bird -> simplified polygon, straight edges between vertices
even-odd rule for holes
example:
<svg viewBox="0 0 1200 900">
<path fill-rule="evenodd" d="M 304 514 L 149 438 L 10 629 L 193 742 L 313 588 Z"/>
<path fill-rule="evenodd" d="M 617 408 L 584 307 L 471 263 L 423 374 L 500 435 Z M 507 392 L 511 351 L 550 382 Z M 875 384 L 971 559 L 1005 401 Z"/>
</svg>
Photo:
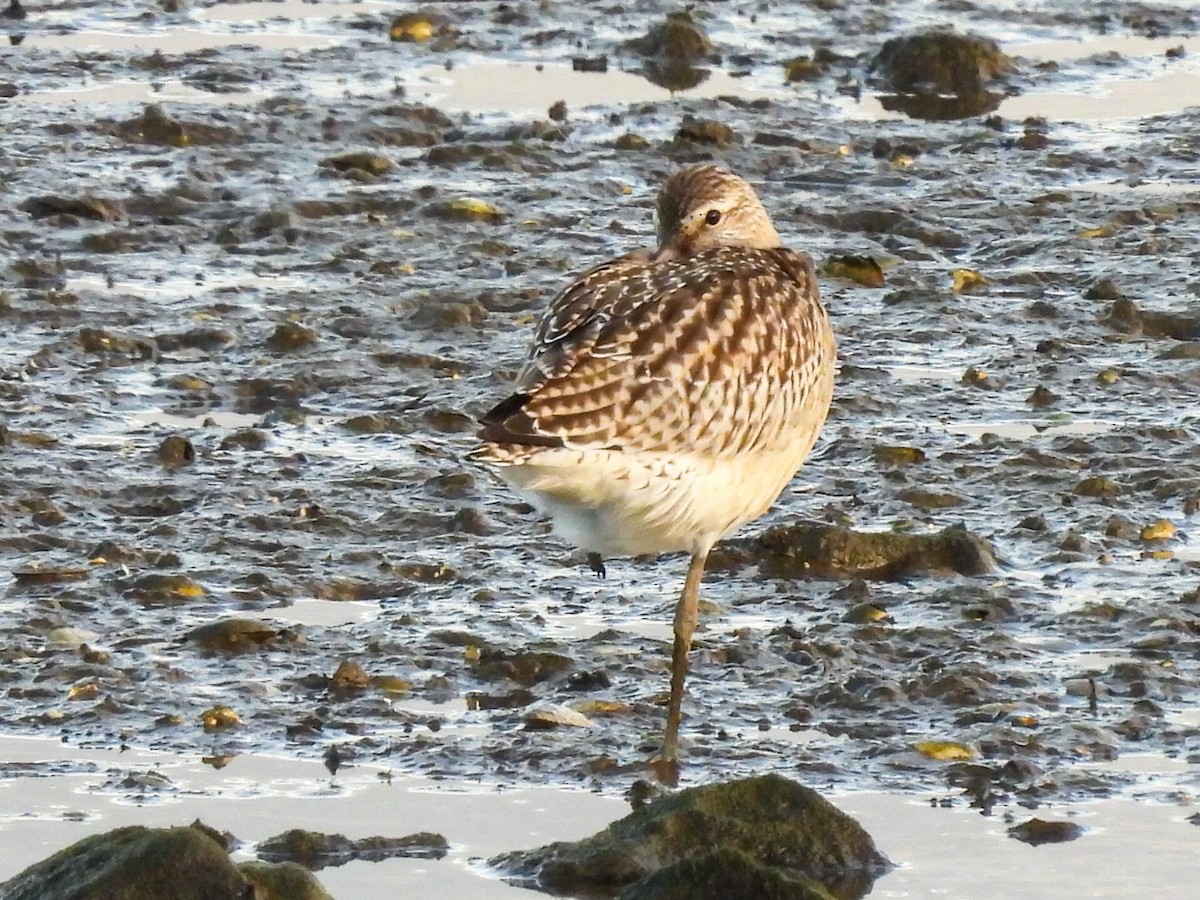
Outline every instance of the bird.
<svg viewBox="0 0 1200 900">
<path fill-rule="evenodd" d="M 535 509 L 551 518 L 555 533 L 587 553 L 590 566 L 602 575 L 604 557 L 685 552 L 691 557 L 675 609 L 669 702 L 661 746 L 650 762 L 661 780 L 674 784 L 679 772 L 679 732 L 689 651 L 697 624 L 700 586 L 709 552 L 719 540 L 765 513 L 796 474 L 814 446 L 830 408 L 837 362 L 836 342 L 809 254 L 786 248 L 757 194 L 748 181 L 714 164 L 679 168 L 664 181 L 656 199 L 657 248 L 632 252 L 588 269 L 556 295 L 540 318 L 526 359 L 508 396 L 483 415 L 471 459 L 493 470 Z"/>
</svg>

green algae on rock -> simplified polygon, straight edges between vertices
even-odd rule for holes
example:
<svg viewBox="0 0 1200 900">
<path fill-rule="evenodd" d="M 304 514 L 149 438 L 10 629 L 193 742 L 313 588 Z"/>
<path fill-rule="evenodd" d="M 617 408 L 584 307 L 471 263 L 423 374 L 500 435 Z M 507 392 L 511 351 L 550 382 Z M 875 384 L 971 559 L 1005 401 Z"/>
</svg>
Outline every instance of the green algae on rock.
<svg viewBox="0 0 1200 900">
<path fill-rule="evenodd" d="M 918 535 L 887 532 L 860 532 L 847 528 L 808 523 L 772 527 L 755 537 L 727 541 L 714 551 L 711 564 L 720 568 L 739 568 L 745 565 L 757 565 L 764 577 L 783 578 L 866 578 L 880 580 L 896 580 L 920 574 L 947 573 L 975 576 L 988 573 L 996 567 L 995 552 L 987 541 L 963 528 L 949 527 L 934 534 Z"/>
<path fill-rule="evenodd" d="M 227 849 L 208 828 L 194 826 L 152 829 L 139 826 L 129 826 L 83 839 L 27 869 L 0 885 L 0 895 L 9 900 L 77 900 L 81 898 L 121 897 L 125 900 L 243 900 L 255 884 L 272 880 L 263 869 L 249 873 L 250 881 L 229 859 Z M 309 898 L 326 900 L 329 896 L 310 874 L 290 872 L 288 893 L 266 892 L 265 897 Z"/>
<path fill-rule="evenodd" d="M 859 824 L 810 789 L 776 774 L 688 789 L 656 799 L 593 836 L 574 843 L 560 842 L 533 850 L 513 852 L 489 861 L 520 882 L 549 892 L 580 896 L 611 895 L 623 888 L 620 898 L 711 898 L 741 896 L 721 891 L 735 884 L 756 886 L 766 891 L 761 896 L 803 900 L 832 897 L 855 898 L 863 896 L 890 864 Z M 714 881 L 711 876 L 724 867 L 725 873 Z"/>
<path fill-rule="evenodd" d="M 990 83 L 1014 73 L 1015 65 L 993 40 L 976 34 L 960 34 L 950 30 L 931 30 L 889 39 L 870 62 L 868 71 L 880 85 L 898 93 L 923 93 L 969 95 L 982 90 Z"/>
</svg>

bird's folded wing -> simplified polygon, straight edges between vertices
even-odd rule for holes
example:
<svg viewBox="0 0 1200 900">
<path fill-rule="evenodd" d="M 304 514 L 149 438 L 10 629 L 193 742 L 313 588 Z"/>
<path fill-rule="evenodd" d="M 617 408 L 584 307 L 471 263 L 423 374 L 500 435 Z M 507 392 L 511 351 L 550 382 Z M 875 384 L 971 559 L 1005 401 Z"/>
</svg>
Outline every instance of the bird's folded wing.
<svg viewBox="0 0 1200 900">
<path fill-rule="evenodd" d="M 790 251 L 720 248 L 673 263 L 656 265 L 628 257 L 592 269 L 555 298 L 539 325 L 530 358 L 519 376 L 515 393 L 486 415 L 480 438 L 493 443 L 730 455 L 755 449 L 776 438 L 823 366 L 832 366 L 833 344 L 808 256 Z"/>
</svg>

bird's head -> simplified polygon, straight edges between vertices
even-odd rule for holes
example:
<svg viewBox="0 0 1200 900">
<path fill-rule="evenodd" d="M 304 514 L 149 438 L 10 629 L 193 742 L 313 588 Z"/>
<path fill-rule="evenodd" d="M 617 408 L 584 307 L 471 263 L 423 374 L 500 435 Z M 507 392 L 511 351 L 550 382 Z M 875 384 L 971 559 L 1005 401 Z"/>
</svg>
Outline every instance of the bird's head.
<svg viewBox="0 0 1200 900">
<path fill-rule="evenodd" d="M 752 187 L 743 178 L 711 165 L 686 167 L 673 174 L 661 188 L 657 202 L 657 222 L 659 245 L 654 257 L 657 262 L 684 258 L 703 251 L 722 247 L 775 248 L 780 246 L 780 238 Z"/>
</svg>

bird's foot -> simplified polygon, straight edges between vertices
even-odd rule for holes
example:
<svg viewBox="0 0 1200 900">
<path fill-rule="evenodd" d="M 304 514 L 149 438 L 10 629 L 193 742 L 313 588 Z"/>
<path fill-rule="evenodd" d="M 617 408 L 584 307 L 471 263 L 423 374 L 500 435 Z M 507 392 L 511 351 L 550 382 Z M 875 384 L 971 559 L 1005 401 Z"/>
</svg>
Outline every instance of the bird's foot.
<svg viewBox="0 0 1200 900">
<path fill-rule="evenodd" d="M 594 572 L 598 578 L 602 579 L 606 578 L 606 568 L 600 554 L 595 552 L 588 552 L 586 559 L 587 563 L 592 572 Z"/>
</svg>

